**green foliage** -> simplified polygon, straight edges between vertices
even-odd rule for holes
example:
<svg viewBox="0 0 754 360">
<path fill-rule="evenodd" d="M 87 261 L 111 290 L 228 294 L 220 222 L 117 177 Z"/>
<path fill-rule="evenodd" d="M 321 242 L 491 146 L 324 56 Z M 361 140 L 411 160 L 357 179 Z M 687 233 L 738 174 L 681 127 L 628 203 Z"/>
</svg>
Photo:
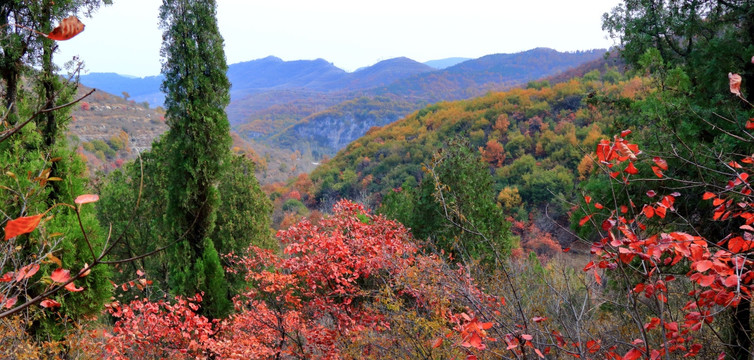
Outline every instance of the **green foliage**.
<svg viewBox="0 0 754 360">
<path fill-rule="evenodd" d="M 409 227 L 418 239 L 428 239 L 438 247 L 460 259 L 476 258 L 488 263 L 494 262 L 498 256 L 506 256 L 514 246 L 508 223 L 504 218 L 501 208 L 496 205 L 496 198 L 489 169 L 477 152 L 469 150 L 468 142 L 460 141 L 452 141 L 434 156 L 432 162 L 426 165 L 427 175 L 417 189 L 404 182 L 407 187 L 389 194 L 379 211 L 395 219 Z"/>
<path fill-rule="evenodd" d="M 113 250 L 116 257 L 127 258 L 168 246 L 176 239 L 171 236 L 171 228 L 166 218 L 168 185 L 165 181 L 168 167 L 163 140 L 153 143 L 152 150 L 143 154 L 141 161 L 126 164 L 122 170 L 117 170 L 109 174 L 101 190 L 102 198 L 98 205 L 100 223 L 112 224 L 114 233 L 118 234 L 125 231 L 124 243 Z M 209 237 L 212 241 L 212 251 L 221 255 L 220 264 L 228 266 L 222 255 L 243 253 L 250 245 L 273 250 L 277 246 L 270 230 L 271 202 L 262 191 L 254 175 L 254 163 L 241 156 L 231 156 L 229 165 L 221 175 L 218 185 L 220 200 L 213 231 Z M 165 252 L 160 252 L 151 256 L 126 265 L 121 270 L 115 277 L 117 284 L 133 280 L 136 270 L 143 270 L 154 283 L 153 289 L 168 289 L 169 257 Z M 225 274 L 226 278 L 232 287 L 231 295 L 241 291 L 245 285 L 245 280 L 234 274 Z M 160 298 L 163 292 L 153 290 L 150 296 Z M 141 199 L 137 208 L 137 196 L 141 190 Z M 142 165 L 143 169 L 143 187 L 142 182 Z M 211 264 L 215 261 L 208 259 Z"/>
<path fill-rule="evenodd" d="M 573 80 L 548 86 L 532 86 L 528 89 L 515 89 L 502 93 L 491 93 L 483 97 L 471 100 L 439 103 L 420 110 L 404 119 L 374 131 L 353 142 L 332 159 L 318 167 L 310 176 L 315 184 L 315 198 L 324 204 L 339 197 L 362 198 L 362 188 L 358 186 L 367 176 L 373 179 L 368 188 L 368 201 L 377 204 L 382 201 L 391 201 L 393 189 L 400 187 L 409 177 L 418 183 L 425 177 L 419 164 L 428 164 L 436 150 L 453 137 L 468 138 L 473 149 L 479 149 L 494 171 L 492 190 L 499 192 L 505 187 L 516 187 L 521 197 L 521 205 L 526 208 L 550 206 L 552 212 L 566 212 L 557 201 L 553 201 L 553 194 L 569 196 L 580 174 L 578 168 L 584 156 L 583 150 L 592 151 L 597 142 L 604 137 L 603 130 L 612 126 L 616 116 L 612 110 L 592 109 L 585 100 L 588 93 L 598 90 L 610 95 L 619 94 L 628 86 L 633 86 L 634 79 L 624 81 L 621 76 L 616 84 L 606 82 Z M 495 144 L 502 144 L 501 150 Z"/>
<path fill-rule="evenodd" d="M 215 224 L 219 202 L 219 193 L 216 184 L 228 164 L 231 139 L 229 133 L 229 124 L 224 109 L 229 103 L 229 82 L 226 75 L 227 67 L 223 50 L 223 40 L 219 33 L 215 19 L 216 5 L 214 1 L 164 0 L 160 12 L 161 27 L 164 31 L 162 53 L 165 59 L 163 66 L 164 81 L 161 88 L 165 93 L 166 121 L 170 128 L 164 139 L 168 158 L 167 187 L 168 198 L 167 218 L 172 227 L 171 238 L 176 239 L 183 238 L 179 245 L 171 248 L 169 285 L 176 295 L 192 296 L 201 292 L 214 301 L 205 308 L 210 316 L 221 316 L 230 311 L 229 289 L 221 271 L 216 271 L 215 264 L 220 264 L 211 239 Z"/>
<path fill-rule="evenodd" d="M 3 3 L 0 20 L 0 75 L 3 85 L 1 113 L 8 116 L 0 127 L 0 133 L 30 118 L 37 111 L 62 105 L 72 100 L 77 86 L 62 80 L 53 62 L 54 41 L 38 36 L 18 26 L 8 26 L 9 22 L 49 33 L 55 23 L 74 12 L 96 8 L 101 2 L 92 0 L 78 1 L 63 0 L 54 2 L 39 2 L 11 1 Z M 72 203 L 76 196 L 90 192 L 86 168 L 79 156 L 69 148 L 64 134 L 71 117 L 68 109 L 62 109 L 35 116 L 29 124 L 0 144 L 0 190 L 1 228 L 10 219 L 40 214 L 60 203 Z M 21 236 L 16 239 L 16 251 L 4 252 L 0 258 L 0 273 L 6 273 L 25 263 L 42 262 L 40 273 L 48 274 L 59 267 L 75 271 L 94 261 L 94 257 L 103 250 L 106 234 L 99 226 L 93 213 L 88 209 L 82 209 L 80 221 L 84 231 L 79 227 L 79 219 L 75 212 L 65 207 L 56 207 L 49 212 L 44 224 L 47 232 Z M 40 315 L 32 306 L 21 314 L 29 323 L 29 333 L 39 341 L 63 339 L 68 325 L 66 321 L 78 322 L 101 311 L 103 304 L 110 299 L 112 287 L 109 282 L 109 269 L 100 266 L 92 270 L 90 276 L 76 282 L 84 288 L 82 292 L 56 294 L 54 299 L 63 305 L 55 315 Z M 38 295 L 47 290 L 47 285 L 31 284 L 25 291 L 26 298 L 19 299 L 19 304 Z M 48 252 L 60 259 L 60 264 L 43 262 L 37 257 Z M 92 254 L 90 244 L 96 255 Z"/>
</svg>

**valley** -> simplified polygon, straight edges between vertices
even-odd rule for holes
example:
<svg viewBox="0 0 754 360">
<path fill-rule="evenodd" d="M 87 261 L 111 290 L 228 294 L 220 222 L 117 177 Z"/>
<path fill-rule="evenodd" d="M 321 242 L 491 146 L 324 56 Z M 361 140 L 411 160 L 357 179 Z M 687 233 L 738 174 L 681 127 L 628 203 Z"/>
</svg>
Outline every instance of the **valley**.
<svg viewBox="0 0 754 360">
<path fill-rule="evenodd" d="M 438 63 L 448 65 L 440 70 L 404 57 L 391 59 L 348 73 L 321 59 L 315 60 L 285 61 L 271 57 L 230 65 L 227 73 L 231 84 L 231 102 L 226 111 L 232 127 L 247 148 L 253 149 L 255 156 L 265 160 L 265 165 L 257 170 L 262 183 L 281 181 L 298 174 L 312 171 L 316 163 L 333 156 L 348 144 L 365 134 L 370 128 L 387 125 L 423 107 L 436 102 L 470 98 L 523 85 L 530 81 L 554 75 L 583 64 L 593 62 L 601 64 L 606 50 L 594 50 L 571 53 L 560 53 L 551 49 L 537 48 L 522 53 L 489 55 L 478 59 L 457 58 Z M 153 108 L 161 103 L 160 76 L 137 78 L 113 74 L 95 74 L 81 75 L 81 84 L 126 97 L 112 100 L 115 104 L 130 101 L 146 108 L 145 100 Z M 81 126 L 73 131 L 75 135 L 90 121 L 98 123 L 91 113 L 77 113 Z M 119 124 L 105 125 L 113 133 L 101 134 L 100 139 L 106 139 L 117 134 Z M 144 135 L 138 132 L 128 135 L 137 138 L 155 136 L 161 133 L 150 128 Z"/>
</svg>

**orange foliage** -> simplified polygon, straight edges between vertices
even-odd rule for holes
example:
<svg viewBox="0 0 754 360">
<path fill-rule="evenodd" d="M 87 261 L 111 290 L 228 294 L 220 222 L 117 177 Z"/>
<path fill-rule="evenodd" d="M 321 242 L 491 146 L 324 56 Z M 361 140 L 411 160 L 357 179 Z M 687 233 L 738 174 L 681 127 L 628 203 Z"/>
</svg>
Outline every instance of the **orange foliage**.
<svg viewBox="0 0 754 360">
<path fill-rule="evenodd" d="M 505 152 L 503 146 L 496 140 L 492 139 L 487 142 L 485 149 L 481 149 L 482 157 L 484 161 L 489 163 L 493 166 L 498 167 L 502 166 L 505 159 Z"/>
</svg>

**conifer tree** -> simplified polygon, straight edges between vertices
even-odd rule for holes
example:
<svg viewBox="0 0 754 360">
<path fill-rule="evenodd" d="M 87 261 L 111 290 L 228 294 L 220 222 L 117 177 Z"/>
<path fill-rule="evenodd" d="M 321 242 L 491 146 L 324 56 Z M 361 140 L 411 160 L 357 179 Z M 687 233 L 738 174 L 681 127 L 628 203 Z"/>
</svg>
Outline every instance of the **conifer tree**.
<svg viewBox="0 0 754 360">
<path fill-rule="evenodd" d="M 218 181 L 223 168 L 227 165 L 230 153 L 229 124 L 224 110 L 229 102 L 229 82 L 226 76 L 227 66 L 224 55 L 223 42 L 216 23 L 216 4 L 214 0 L 164 0 L 160 12 L 161 27 L 164 31 L 162 54 L 164 60 L 162 73 L 166 76 L 161 89 L 165 92 L 166 120 L 170 128 L 164 139 L 169 160 L 167 221 L 172 225 L 172 237 L 183 239 L 170 250 L 169 281 L 171 289 L 175 294 L 191 296 L 204 291 L 205 314 L 214 317 L 222 316 L 230 310 L 229 289 L 217 251 L 211 237 L 216 220 L 219 203 Z"/>
<path fill-rule="evenodd" d="M 76 196 L 86 193 L 89 186 L 85 165 L 80 157 L 70 148 L 65 131 L 71 119 L 69 107 L 31 117 L 35 112 L 60 106 L 73 100 L 76 90 L 75 84 L 64 81 L 53 61 L 56 46 L 54 41 L 27 30 L 34 29 L 46 33 L 51 31 L 61 20 L 73 14 L 87 13 L 111 1 L 89 0 L 49 0 L 33 2 L 15 0 L 0 3 L 0 82 L 3 88 L 0 104 L 0 113 L 7 114 L 7 123 L 0 125 L 0 132 L 7 130 L 7 124 L 15 125 L 29 118 L 34 120 L 15 134 L 0 143 L 0 167 L 5 175 L 0 180 L 0 205 L 3 215 L 0 219 L 0 227 L 5 227 L 6 220 L 41 213 L 54 207 L 48 214 L 51 218 L 44 225 L 59 235 L 52 238 L 39 237 L 35 234 L 25 235 L 15 240 L 19 250 L 4 253 L 0 273 L 11 271 L 15 265 L 48 250 L 59 262 L 42 263 L 40 272 L 48 274 L 57 268 L 80 269 L 94 261 L 89 244 L 98 252 L 103 248 L 105 235 L 97 223 L 94 213 L 87 209 L 82 210 L 80 218 L 86 233 L 82 232 L 77 214 L 69 208 L 55 206 L 60 203 L 72 203 Z M 36 316 L 33 309 L 26 312 L 30 335 L 41 341 L 64 338 L 67 324 L 59 319 L 78 320 L 98 313 L 111 296 L 110 272 L 108 268 L 102 266 L 92 269 L 91 275 L 76 282 L 84 289 L 79 292 L 57 295 L 55 299 L 62 304 L 58 317 Z M 32 298 L 48 289 L 45 284 L 36 284 L 25 289 L 28 298 Z M 39 181 L 40 177 L 29 175 L 43 173 L 46 181 Z"/>
</svg>

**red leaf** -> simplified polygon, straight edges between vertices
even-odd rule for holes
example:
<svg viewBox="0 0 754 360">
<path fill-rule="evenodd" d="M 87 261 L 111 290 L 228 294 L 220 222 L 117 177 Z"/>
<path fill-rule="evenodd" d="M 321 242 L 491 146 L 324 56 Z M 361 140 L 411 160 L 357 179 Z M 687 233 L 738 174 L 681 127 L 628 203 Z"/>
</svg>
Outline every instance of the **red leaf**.
<svg viewBox="0 0 754 360">
<path fill-rule="evenodd" d="M 579 226 L 583 226 L 584 224 L 590 220 L 593 215 L 592 213 L 592 215 L 588 215 L 582 218 L 579 222 Z"/>
<path fill-rule="evenodd" d="M 587 271 L 595 266 L 594 261 L 590 261 L 583 269 L 583 271 Z"/>
<path fill-rule="evenodd" d="M 603 205 L 599 203 L 595 203 L 594 206 L 596 209 L 600 209 L 600 210 L 604 208 L 604 206 Z"/>
<path fill-rule="evenodd" d="M 31 277 L 35 274 L 37 273 L 40 268 L 40 265 L 36 264 L 29 264 L 20 269 L 16 274 L 16 281 L 20 281 Z"/>
<path fill-rule="evenodd" d="M 750 130 L 753 129 L 754 129 L 754 118 L 750 118 L 747 122 L 745 126 L 745 128 Z"/>
<path fill-rule="evenodd" d="M 624 138 L 628 136 L 628 135 L 632 133 L 632 131 L 627 129 L 628 130 L 623 130 L 621 133 L 621 138 Z"/>
<path fill-rule="evenodd" d="M 645 290 L 646 285 L 642 283 L 640 283 L 636 285 L 633 290 L 636 293 L 640 293 Z"/>
<path fill-rule="evenodd" d="M 72 282 L 70 283 L 69 283 L 64 287 L 69 291 L 74 292 L 78 292 L 84 290 L 82 287 L 78 287 Z"/>
<path fill-rule="evenodd" d="M 610 156 L 611 149 L 608 140 L 602 140 L 598 145 L 597 143 L 596 153 L 600 162 L 606 162 Z"/>
<path fill-rule="evenodd" d="M 658 167 L 663 170 L 668 170 L 668 166 L 667 162 L 663 159 L 659 157 L 654 157 L 653 160 L 655 164 L 657 164 Z"/>
<path fill-rule="evenodd" d="M 629 164 L 624 171 L 629 174 L 634 175 L 638 174 L 638 169 L 634 166 L 633 162 L 629 162 Z"/>
<path fill-rule="evenodd" d="M 44 307 L 45 308 L 57 308 L 61 306 L 61 304 L 54 300 L 50 299 L 46 299 L 40 302 L 40 306 Z"/>
<path fill-rule="evenodd" d="M 711 268 L 712 268 L 713 264 L 712 261 L 708 260 L 701 260 L 703 261 L 696 262 L 695 265 L 698 272 L 703 272 Z"/>
<path fill-rule="evenodd" d="M 654 190 L 651 190 L 647 191 L 646 195 L 649 197 L 653 197 L 657 194 L 656 193 Z"/>
<path fill-rule="evenodd" d="M 584 199 L 587 204 L 589 204 L 591 202 L 592 198 L 593 197 L 586 195 L 588 196 L 584 196 Z"/>
<path fill-rule="evenodd" d="M 84 204 L 95 202 L 99 200 L 99 196 L 95 194 L 84 194 L 86 195 L 81 195 L 77 197 L 74 201 L 74 203 L 79 205 Z"/>
<path fill-rule="evenodd" d="M 656 214 L 661 218 L 663 218 L 664 220 L 666 213 L 667 209 L 666 208 L 662 206 L 658 206 L 658 207 L 654 209 Z"/>
<path fill-rule="evenodd" d="M 17 302 L 17 297 L 15 296 L 11 298 L 8 298 L 4 306 L 8 309 L 12 308 Z"/>
<path fill-rule="evenodd" d="M 542 322 L 547 320 L 549 318 L 545 317 L 536 316 L 532 318 L 532 322 L 533 321 L 536 323 Z"/>
<path fill-rule="evenodd" d="M 43 215 L 42 213 L 38 215 L 23 217 L 8 221 L 5 228 L 5 240 L 8 240 L 14 237 L 24 234 L 32 232 L 38 225 Z"/>
<path fill-rule="evenodd" d="M 435 340 L 432 345 L 432 348 L 437 348 L 441 346 L 442 346 L 443 342 L 443 338 L 441 337 Z"/>
<path fill-rule="evenodd" d="M 708 200 L 716 197 L 717 195 L 711 192 L 705 192 L 702 198 L 704 200 Z"/>
<path fill-rule="evenodd" d="M 0 282 L 9 282 L 13 280 L 13 272 L 7 272 L 1 277 L 0 278 Z"/>
<path fill-rule="evenodd" d="M 544 358 L 544 356 L 540 350 L 535 348 L 534 350 L 537 355 L 541 358 Z"/>
<path fill-rule="evenodd" d="M 648 205 L 645 205 L 642 211 L 642 212 L 647 218 L 651 218 L 654 216 L 655 212 L 653 207 Z"/>
<path fill-rule="evenodd" d="M 726 278 L 723 283 L 724 283 L 725 286 L 730 287 L 737 287 L 739 282 L 739 280 L 738 276 L 734 274 Z"/>
<path fill-rule="evenodd" d="M 655 166 L 653 166 L 651 167 L 654 173 L 658 178 L 662 178 L 663 176 L 663 174 L 660 168 Z"/>
<path fill-rule="evenodd" d="M 63 40 L 67 40 L 72 38 L 84 30 L 84 24 L 75 16 L 70 16 L 67 18 L 63 19 L 57 27 L 50 32 L 47 36 L 49 39 L 61 41 Z"/>
<path fill-rule="evenodd" d="M 52 272 L 50 278 L 54 281 L 58 283 L 64 283 L 70 280 L 70 271 L 66 269 L 60 268 L 58 268 Z"/>
<path fill-rule="evenodd" d="M 532 335 L 526 334 L 522 334 L 521 337 L 523 339 L 529 341 L 533 340 L 533 339 Z"/>
<path fill-rule="evenodd" d="M 639 349 L 634 348 L 629 351 L 624 355 L 623 360 L 635 360 L 641 357 L 642 355 L 641 351 L 637 350 Z"/>
<path fill-rule="evenodd" d="M 714 283 L 715 277 L 714 275 L 707 275 L 705 276 L 701 276 L 697 281 L 699 285 L 703 287 L 707 287 Z"/>
</svg>

